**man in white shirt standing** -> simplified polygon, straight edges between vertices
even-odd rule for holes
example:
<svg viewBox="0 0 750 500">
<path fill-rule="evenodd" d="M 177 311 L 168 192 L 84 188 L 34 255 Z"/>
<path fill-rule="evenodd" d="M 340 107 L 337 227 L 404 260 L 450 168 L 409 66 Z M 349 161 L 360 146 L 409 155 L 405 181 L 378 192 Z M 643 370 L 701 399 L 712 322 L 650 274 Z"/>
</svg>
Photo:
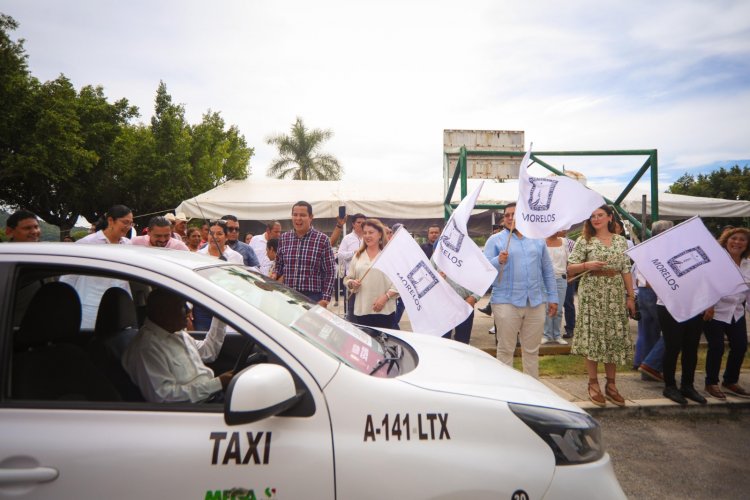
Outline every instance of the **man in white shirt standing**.
<svg viewBox="0 0 750 500">
<path fill-rule="evenodd" d="M 278 239 L 281 234 L 281 225 L 279 221 L 271 221 L 266 226 L 266 231 L 262 234 L 254 236 L 249 244 L 254 251 L 259 261 L 259 268 L 262 274 L 269 277 L 272 263 L 267 254 L 267 242 L 271 239 Z"/>
<path fill-rule="evenodd" d="M 204 402 L 219 401 L 223 399 L 223 393 L 234 374 L 230 371 L 217 376 L 203 363 L 213 361 L 219 354 L 225 335 L 226 325 L 215 318 L 204 341 L 197 341 L 186 332 L 187 312 L 185 299 L 165 289 L 155 289 L 149 295 L 147 302 L 147 319 L 123 355 L 122 364 L 148 402 Z"/>
<path fill-rule="evenodd" d="M 345 276 L 348 270 L 348 267 L 356 251 L 362 246 L 363 228 L 363 224 L 367 218 L 363 214 L 357 213 L 352 216 L 352 231 L 344 237 L 339 247 L 337 255 L 338 257 L 339 263 L 343 263 L 344 267 L 343 271 Z"/>
</svg>

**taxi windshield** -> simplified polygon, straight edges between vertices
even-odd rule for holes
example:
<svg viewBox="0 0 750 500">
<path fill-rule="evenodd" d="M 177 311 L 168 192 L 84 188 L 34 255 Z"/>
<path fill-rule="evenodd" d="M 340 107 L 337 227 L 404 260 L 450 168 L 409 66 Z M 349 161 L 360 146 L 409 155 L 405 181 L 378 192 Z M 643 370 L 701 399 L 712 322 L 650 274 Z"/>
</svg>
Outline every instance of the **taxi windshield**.
<svg viewBox="0 0 750 500">
<path fill-rule="evenodd" d="M 311 302 L 303 295 L 266 277 L 237 266 L 219 266 L 197 270 L 199 274 L 295 332 L 318 347 L 323 351 L 358 371 L 369 374 L 381 366 L 386 358 L 386 354 L 381 342 L 335 314 Z M 385 371 L 376 370 L 375 374 L 380 377 Z"/>
</svg>

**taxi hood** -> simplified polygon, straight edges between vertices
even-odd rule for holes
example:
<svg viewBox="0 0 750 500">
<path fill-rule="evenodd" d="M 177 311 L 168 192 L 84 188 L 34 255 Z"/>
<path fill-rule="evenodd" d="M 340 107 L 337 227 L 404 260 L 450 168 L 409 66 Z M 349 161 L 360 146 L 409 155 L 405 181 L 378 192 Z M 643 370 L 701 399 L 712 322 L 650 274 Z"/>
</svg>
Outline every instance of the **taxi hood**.
<svg viewBox="0 0 750 500">
<path fill-rule="evenodd" d="M 548 407 L 577 412 L 584 412 L 574 404 L 561 398 L 545 385 L 532 377 L 526 375 L 502 363 L 492 356 L 478 349 L 453 340 L 414 333 L 395 331 L 387 331 L 388 335 L 398 337 L 413 347 L 418 356 L 418 363 L 416 368 L 403 375 L 399 376 L 398 380 L 424 389 L 497 400 L 506 402 Z"/>
</svg>

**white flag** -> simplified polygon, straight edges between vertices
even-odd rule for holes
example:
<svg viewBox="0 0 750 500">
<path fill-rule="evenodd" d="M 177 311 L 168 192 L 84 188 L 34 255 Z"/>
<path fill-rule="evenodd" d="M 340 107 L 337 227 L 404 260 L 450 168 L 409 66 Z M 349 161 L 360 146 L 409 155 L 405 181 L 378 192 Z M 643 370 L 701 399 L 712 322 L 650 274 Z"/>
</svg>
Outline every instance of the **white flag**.
<svg viewBox="0 0 750 500">
<path fill-rule="evenodd" d="M 519 194 L 515 214 L 515 228 L 526 237 L 533 238 L 546 238 L 559 231 L 564 230 L 590 217 L 592 212 L 605 203 L 603 197 L 597 193 L 587 188 L 577 181 L 567 176 L 541 177 L 529 177 L 527 169 L 530 162 L 530 151 L 528 151 L 522 161 L 519 173 Z"/>
<path fill-rule="evenodd" d="M 472 211 L 483 185 L 483 181 L 473 193 L 462 200 L 447 223 L 438 241 L 436 250 L 433 255 L 433 259 L 438 268 L 459 285 L 479 295 L 483 295 L 491 285 L 495 279 L 497 271 L 487 259 L 482 251 L 468 235 L 467 224 Z"/>
<path fill-rule="evenodd" d="M 721 247 L 704 225 L 699 217 L 696 216 L 626 251 L 635 262 L 639 271 L 646 279 L 672 316 L 679 322 L 686 321 L 718 302 L 720 298 L 747 290 L 742 274 L 725 249 Z"/>
<path fill-rule="evenodd" d="M 386 274 L 398 291 L 405 305 L 411 323 L 415 332 L 439 336 L 443 335 L 464 321 L 474 309 L 466 303 L 437 272 L 428 261 L 423 251 L 406 230 L 400 228 L 393 236 L 372 266 Z"/>
</svg>

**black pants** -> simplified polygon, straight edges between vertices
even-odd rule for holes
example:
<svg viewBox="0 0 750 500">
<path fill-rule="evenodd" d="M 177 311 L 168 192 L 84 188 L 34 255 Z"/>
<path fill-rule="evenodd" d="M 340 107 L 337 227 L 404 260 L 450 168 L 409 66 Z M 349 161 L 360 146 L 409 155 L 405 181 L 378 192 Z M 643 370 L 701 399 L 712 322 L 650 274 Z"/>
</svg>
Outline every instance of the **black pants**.
<svg viewBox="0 0 750 500">
<path fill-rule="evenodd" d="M 715 319 L 705 323 L 705 335 L 708 341 L 708 350 L 706 360 L 706 376 L 705 381 L 707 385 L 715 385 L 719 383 L 720 366 L 724 351 L 724 336 L 728 337 L 730 349 L 723 377 L 725 384 L 736 384 L 739 379 L 740 371 L 748 345 L 745 317 L 743 316 L 728 324 Z"/>
<path fill-rule="evenodd" d="M 674 319 L 664 306 L 658 304 L 657 309 L 659 321 L 664 340 L 665 346 L 663 365 L 663 374 L 665 386 L 676 386 L 675 376 L 677 359 L 681 352 L 681 365 L 682 369 L 681 382 L 682 387 L 692 387 L 694 382 L 694 375 L 697 363 L 697 352 L 703 323 L 701 314 L 681 323 Z"/>
<path fill-rule="evenodd" d="M 394 323 L 395 317 L 395 312 L 387 315 L 383 314 L 374 314 L 358 316 L 354 315 L 354 322 L 361 325 L 369 326 L 379 328 L 386 328 L 390 329 Z"/>
<path fill-rule="evenodd" d="M 443 335 L 443 338 L 452 338 L 457 341 L 467 344 L 469 344 L 473 325 L 474 315 L 474 311 L 472 311 L 470 315 L 460 324 L 455 327 L 455 329 Z"/>
</svg>

